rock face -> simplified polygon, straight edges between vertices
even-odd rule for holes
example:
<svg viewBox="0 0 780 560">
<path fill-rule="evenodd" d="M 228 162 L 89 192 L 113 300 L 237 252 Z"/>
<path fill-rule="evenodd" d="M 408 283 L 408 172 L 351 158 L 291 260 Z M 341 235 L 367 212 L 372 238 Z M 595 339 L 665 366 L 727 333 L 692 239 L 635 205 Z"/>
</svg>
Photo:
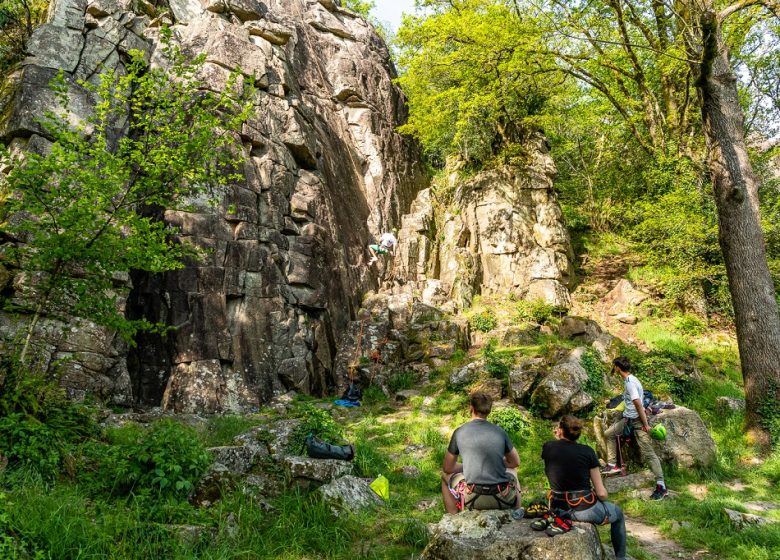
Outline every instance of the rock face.
<svg viewBox="0 0 780 560">
<path fill-rule="evenodd" d="M 229 72 L 238 69 L 256 85 L 255 112 L 240 133 L 245 156 L 244 179 L 232 185 L 216 208 L 196 200 L 187 211 L 167 209 L 162 217 L 186 239 L 208 251 L 205 260 L 159 278 L 135 274 L 125 286 L 129 317 L 145 316 L 176 328 L 166 337 L 140 335 L 137 348 L 129 351 L 109 333 L 100 332 L 100 352 L 43 335 L 60 330 L 52 321 L 40 328 L 44 355 L 75 358 L 62 382 L 75 395 L 93 393 L 121 404 L 161 405 L 176 412 L 248 410 L 289 389 L 324 394 L 332 384 L 337 341 L 357 311 L 360 295 L 376 282 L 365 266 L 367 244 L 381 231 L 398 224 L 425 181 L 417 148 L 394 131 L 407 118 L 403 96 L 392 81 L 395 76 L 387 48 L 370 24 L 335 2 L 300 0 L 171 0 L 169 15 L 144 2 L 145 13 L 136 13 L 129 0 L 52 0 L 48 23 L 37 29 L 28 47 L 29 55 L 0 96 L 0 139 L 21 150 L 47 143 L 35 118 L 55 105 L 47 84 L 59 70 L 64 71 L 72 123 L 88 118 L 95 100 L 76 80 L 96 81 L 101 68 L 116 68 L 121 74 L 129 49 L 140 49 L 157 65 L 158 25 L 172 17 L 173 38 L 187 55 L 206 54 L 200 79 L 204 90 L 224 89 Z M 20 326 L 4 315 L 0 328 L 10 335 Z M 21 283 L 12 273 L 11 287 Z"/>
<path fill-rule="evenodd" d="M 568 288 L 574 280 L 570 239 L 562 221 L 561 211 L 552 187 L 556 170 L 543 136 L 532 136 L 527 145 L 530 161 L 525 168 L 509 167 L 483 172 L 468 180 L 462 180 L 456 170 L 449 173 L 441 190 L 450 194 L 435 202 L 446 207 L 443 213 L 436 213 L 433 193 L 428 189 L 420 192 L 408 215 L 404 216 L 399 236 L 400 244 L 394 272 L 400 280 L 424 286 L 432 279 L 438 280 L 440 288 L 455 308 L 467 306 L 474 294 L 511 293 L 529 300 L 540 299 L 552 304 L 568 308 L 571 303 Z"/>
<path fill-rule="evenodd" d="M 529 520 L 512 521 L 509 511 L 486 511 L 482 512 L 467 512 L 455 515 L 445 515 L 439 523 L 431 526 L 432 537 L 422 556 L 426 560 L 546 560 L 602 560 L 602 551 L 598 533 L 593 525 L 579 523 L 568 533 L 550 538 L 543 532 L 531 530 Z"/>
</svg>

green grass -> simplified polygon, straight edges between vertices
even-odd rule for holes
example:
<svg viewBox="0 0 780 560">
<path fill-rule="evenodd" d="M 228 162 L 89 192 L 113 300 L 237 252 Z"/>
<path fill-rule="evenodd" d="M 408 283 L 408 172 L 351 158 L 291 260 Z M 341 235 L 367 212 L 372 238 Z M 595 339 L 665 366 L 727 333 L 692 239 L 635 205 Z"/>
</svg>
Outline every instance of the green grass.
<svg viewBox="0 0 780 560">
<path fill-rule="evenodd" d="M 390 498 L 384 507 L 356 515 L 333 516 L 316 495 L 290 491 L 278 497 L 250 495 L 237 486 L 210 508 L 200 509 L 175 499 L 162 500 L 149 493 L 121 498 L 100 495 L 91 487 L 80 486 L 80 477 L 71 474 L 48 484 L 29 472 L 7 471 L 0 475 L 0 552 L 9 558 L 54 558 L 179 559 L 308 558 L 407 559 L 419 554 L 427 541 L 425 525 L 441 518 L 440 470 L 450 432 L 468 419 L 468 400 L 465 390 L 445 388 L 450 370 L 470 360 L 462 351 L 451 362 L 430 375 L 432 383 L 419 389 L 428 398 L 413 397 L 402 405 L 387 399 L 376 386 L 365 389 L 363 407 L 336 416 L 347 440 L 356 443 L 355 475 L 365 477 L 386 476 L 390 482 Z M 653 364 L 695 365 L 704 378 L 677 401 L 698 411 L 718 444 L 717 460 L 710 469 L 686 471 L 667 468 L 669 486 L 681 496 L 657 504 L 625 495 L 614 496 L 630 516 L 637 516 L 689 551 L 708 549 L 715 558 L 761 560 L 780 557 L 780 528 L 734 530 L 723 513 L 723 507 L 740 510 L 750 500 L 778 501 L 775 495 L 780 479 L 780 450 L 760 465 L 754 465 L 755 451 L 742 433 L 743 413 L 719 413 L 713 408 L 717 396 L 743 396 L 734 340 L 707 331 L 694 319 L 679 317 L 647 318 L 639 326 L 639 336 L 653 351 L 648 355 L 629 349 L 639 360 L 658 359 Z M 521 458 L 519 474 L 526 502 L 545 495 L 545 479 L 541 453 L 543 443 L 553 438 L 553 422 L 533 417 L 510 435 Z M 276 416 L 264 415 L 212 417 L 197 435 L 206 446 L 230 445 L 235 436 Z M 498 357 L 516 359 L 527 356 L 552 357 L 556 350 L 573 345 L 552 335 L 539 335 L 532 345 L 493 349 Z M 192 524 L 203 528 L 201 539 L 181 540 L 167 524 Z M 402 370 L 390 379 L 395 390 L 418 383 L 415 375 Z M 640 560 L 652 558 L 634 539 L 629 539 L 629 554 Z M 687 489 L 690 484 L 705 485 L 708 494 L 701 500 Z M 302 398 L 295 405 L 297 411 L 319 404 L 316 399 Z M 648 370 L 648 385 L 671 381 Z M 741 491 L 730 490 L 725 483 L 739 479 L 746 487 Z M 691 529 L 674 529 L 674 520 L 691 523 Z M 433 509 L 417 509 L 419 502 L 434 500 Z M 419 476 L 405 476 L 403 467 L 416 467 Z M 13 538 L 15 551 L 8 553 L 4 536 Z M 608 528 L 600 528 L 603 540 L 608 541 Z M 767 514 L 780 521 L 780 512 Z M 511 310 L 515 302 L 507 301 L 505 308 Z M 503 320 L 512 322 L 509 310 Z"/>
</svg>

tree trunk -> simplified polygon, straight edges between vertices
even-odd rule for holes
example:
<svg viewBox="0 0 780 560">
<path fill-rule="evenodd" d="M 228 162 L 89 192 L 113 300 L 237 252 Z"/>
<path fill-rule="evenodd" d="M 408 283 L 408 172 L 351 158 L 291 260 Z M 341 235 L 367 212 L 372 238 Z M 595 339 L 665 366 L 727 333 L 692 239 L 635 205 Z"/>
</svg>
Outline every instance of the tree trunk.
<svg viewBox="0 0 780 560">
<path fill-rule="evenodd" d="M 701 42 L 698 46 L 700 61 L 693 70 L 698 74 L 697 86 L 701 96 L 703 123 L 708 149 L 708 165 L 713 185 L 719 220 L 719 240 L 725 262 L 734 309 L 738 344 L 747 404 L 746 428 L 764 445 L 769 444 L 769 435 L 761 420 L 761 410 L 780 410 L 780 321 L 773 283 L 767 262 L 764 236 L 760 221 L 758 191 L 759 185 L 749 160 L 744 135 L 744 115 L 739 102 L 736 79 L 730 65 L 727 49 L 722 39 L 720 22 L 711 5 L 701 15 Z"/>
</svg>

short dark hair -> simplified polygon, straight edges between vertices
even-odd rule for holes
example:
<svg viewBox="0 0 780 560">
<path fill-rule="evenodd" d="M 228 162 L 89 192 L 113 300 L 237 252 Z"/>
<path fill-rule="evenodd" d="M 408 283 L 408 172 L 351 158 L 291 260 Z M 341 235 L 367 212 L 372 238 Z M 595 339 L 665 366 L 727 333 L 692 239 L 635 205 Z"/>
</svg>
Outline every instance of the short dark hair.
<svg viewBox="0 0 780 560">
<path fill-rule="evenodd" d="M 571 415 L 564 415 L 559 422 L 559 426 L 563 432 L 563 436 L 568 440 L 575 441 L 580 437 L 583 427 L 583 421 L 580 419 Z"/>
<path fill-rule="evenodd" d="M 631 372 L 631 364 L 628 358 L 623 356 L 619 356 L 613 360 L 613 365 L 625 372 Z"/>
<path fill-rule="evenodd" d="M 470 405 L 479 416 L 486 417 L 490 414 L 492 407 L 492 397 L 484 392 L 478 391 L 470 394 Z"/>
</svg>

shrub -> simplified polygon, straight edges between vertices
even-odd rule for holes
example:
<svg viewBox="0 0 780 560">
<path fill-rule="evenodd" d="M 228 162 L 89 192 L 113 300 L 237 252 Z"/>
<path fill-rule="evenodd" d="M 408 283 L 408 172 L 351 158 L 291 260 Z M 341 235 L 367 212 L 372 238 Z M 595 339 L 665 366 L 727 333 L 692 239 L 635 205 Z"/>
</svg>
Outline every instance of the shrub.
<svg viewBox="0 0 780 560">
<path fill-rule="evenodd" d="M 596 351 L 592 349 L 588 349 L 581 358 L 581 363 L 589 376 L 583 387 L 584 391 L 597 400 L 605 391 L 604 382 L 604 377 L 607 372 L 606 368 Z"/>
<path fill-rule="evenodd" d="M 160 420 L 147 429 L 132 424 L 109 432 L 108 442 L 89 442 L 82 446 L 82 467 L 79 471 L 78 478 L 86 488 L 96 493 L 106 492 L 116 495 L 126 495 L 130 493 L 153 493 L 158 495 L 183 498 L 187 496 L 205 473 L 211 462 L 211 456 L 199 440 L 195 430 L 172 420 Z"/>
<path fill-rule="evenodd" d="M 474 315 L 470 318 L 469 322 L 472 329 L 481 332 L 489 332 L 496 328 L 498 321 L 496 315 L 492 310 L 488 309 Z"/>
<path fill-rule="evenodd" d="M 343 442 L 344 436 L 343 429 L 334 419 L 329 411 L 316 407 L 306 403 L 302 403 L 294 412 L 294 417 L 298 418 L 301 422 L 295 429 L 289 440 L 288 448 L 289 452 L 298 453 L 304 449 L 306 437 L 311 434 L 329 443 L 338 444 Z"/>
<path fill-rule="evenodd" d="M 417 375 L 412 371 L 404 370 L 406 371 L 395 372 L 391 375 L 388 381 L 388 389 L 393 393 L 414 387 L 417 381 Z"/>
<path fill-rule="evenodd" d="M 515 408 L 511 407 L 504 407 L 493 410 L 488 417 L 488 420 L 501 427 L 506 431 L 508 435 L 523 438 L 527 436 L 529 429 L 529 424 L 521 412 Z"/>
<path fill-rule="evenodd" d="M 500 355 L 496 350 L 497 342 L 492 338 L 483 349 L 482 354 L 485 361 L 485 369 L 492 377 L 501 379 L 507 376 L 511 368 L 512 362 L 512 357 Z"/>
<path fill-rule="evenodd" d="M 555 311 L 555 306 L 547 303 L 544 300 L 538 299 L 531 301 L 520 301 L 517 305 L 517 318 L 522 321 L 532 321 L 541 324 L 545 323 L 552 315 Z"/>
<path fill-rule="evenodd" d="M 674 326 L 676 330 L 685 335 L 692 336 L 698 336 L 704 334 L 707 329 L 707 325 L 700 319 L 694 315 L 684 314 L 684 315 L 677 317 L 674 322 Z"/>
<path fill-rule="evenodd" d="M 44 479 L 54 479 L 58 473 L 62 459 L 63 445 L 58 434 L 40 421 L 20 413 L 10 415 L 0 418 L 0 448 L 11 464 L 35 469 Z"/>
</svg>

